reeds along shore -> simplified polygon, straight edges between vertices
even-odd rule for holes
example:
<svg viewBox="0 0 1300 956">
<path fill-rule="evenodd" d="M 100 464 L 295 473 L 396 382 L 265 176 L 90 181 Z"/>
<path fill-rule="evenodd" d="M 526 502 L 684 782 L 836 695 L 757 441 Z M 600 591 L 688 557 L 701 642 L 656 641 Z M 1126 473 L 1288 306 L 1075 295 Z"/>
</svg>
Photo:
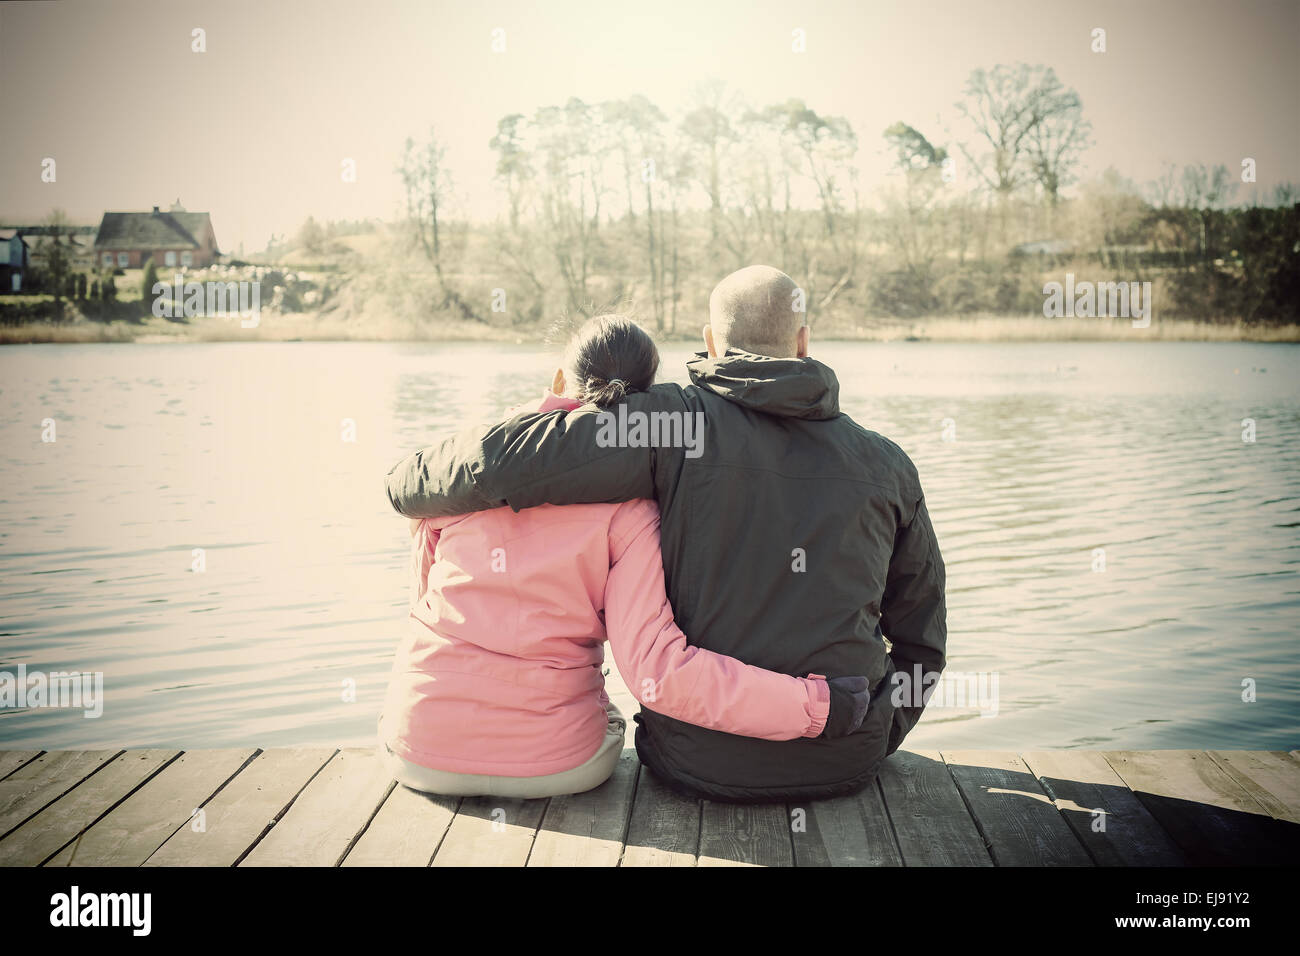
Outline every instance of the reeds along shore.
<svg viewBox="0 0 1300 956">
<path fill-rule="evenodd" d="M 422 322 L 393 319 L 383 324 L 353 322 L 312 314 L 273 314 L 263 314 L 256 328 L 242 328 L 239 321 L 210 318 L 181 323 L 158 320 L 135 322 L 30 322 L 0 327 L 0 345 L 41 344 L 141 343 L 149 344 L 248 341 L 363 341 L 500 342 L 504 344 L 546 344 L 549 335 L 546 328 L 496 328 L 472 322 L 448 320 Z M 1130 319 L 1017 317 L 988 315 L 969 317 L 933 317 L 909 321 L 887 321 L 815 331 L 814 342 L 823 341 L 994 343 L 1000 342 L 1099 341 L 1134 342 L 1242 342 L 1300 343 L 1300 324 L 1262 325 L 1241 323 L 1209 323 L 1184 319 L 1153 319 L 1148 328 L 1134 328 Z M 662 341 L 696 342 L 696 335 L 683 332 L 657 336 Z"/>
</svg>

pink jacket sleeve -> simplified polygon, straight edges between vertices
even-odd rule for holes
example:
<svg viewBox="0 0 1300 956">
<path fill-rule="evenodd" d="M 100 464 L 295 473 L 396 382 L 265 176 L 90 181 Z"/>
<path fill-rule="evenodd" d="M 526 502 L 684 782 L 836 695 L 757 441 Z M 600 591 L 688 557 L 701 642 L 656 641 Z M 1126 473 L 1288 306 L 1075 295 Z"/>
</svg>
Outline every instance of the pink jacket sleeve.
<svg viewBox="0 0 1300 956">
<path fill-rule="evenodd" d="M 778 674 L 689 644 L 684 633 L 676 626 L 666 594 L 660 544 L 658 507 L 651 501 L 633 501 L 618 510 L 611 528 L 611 566 L 605 592 L 605 624 L 616 663 L 632 694 L 649 710 L 714 730 L 771 740 L 785 740 L 819 735 L 829 714 L 829 690 L 825 681 Z"/>
<path fill-rule="evenodd" d="M 437 519 L 425 519 L 412 522 L 411 535 L 411 581 L 410 600 L 412 607 L 425 596 L 429 572 L 434 560 L 442 522 Z"/>
</svg>

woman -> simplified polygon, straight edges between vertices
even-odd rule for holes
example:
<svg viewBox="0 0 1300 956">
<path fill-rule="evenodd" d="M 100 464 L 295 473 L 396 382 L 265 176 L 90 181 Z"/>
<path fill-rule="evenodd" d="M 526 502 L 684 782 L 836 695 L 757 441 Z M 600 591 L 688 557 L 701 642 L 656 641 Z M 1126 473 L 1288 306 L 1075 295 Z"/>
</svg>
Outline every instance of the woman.
<svg viewBox="0 0 1300 956">
<path fill-rule="evenodd" d="M 851 733 L 867 708 L 865 678 L 799 678 L 772 672 L 688 644 L 675 623 L 664 589 L 657 504 L 649 499 L 618 504 L 546 505 L 517 512 L 504 508 L 449 518 L 413 521 L 412 596 L 408 635 L 399 648 L 380 728 L 384 759 L 398 782 L 430 793 L 531 798 L 581 792 L 599 785 L 611 775 L 623 749 L 625 721 L 604 692 L 602 668 L 605 639 L 628 686 L 643 706 L 675 718 L 717 730 L 772 740 Z M 609 315 L 589 320 L 572 340 L 548 390 L 534 410 L 572 409 L 586 403 L 608 406 L 653 383 L 660 359 L 649 334 L 625 317 Z"/>
</svg>

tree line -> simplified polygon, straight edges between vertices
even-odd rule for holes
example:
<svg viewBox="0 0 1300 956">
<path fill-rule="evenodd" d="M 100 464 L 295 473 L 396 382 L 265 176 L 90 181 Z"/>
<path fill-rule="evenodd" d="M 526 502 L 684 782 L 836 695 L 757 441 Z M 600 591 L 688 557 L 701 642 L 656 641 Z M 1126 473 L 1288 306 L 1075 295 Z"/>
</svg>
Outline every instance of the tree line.
<svg viewBox="0 0 1300 956">
<path fill-rule="evenodd" d="M 433 269 L 436 308 L 466 319 L 494 322 L 492 289 L 509 290 L 508 321 L 528 325 L 559 311 L 578 316 L 629 303 L 660 330 L 671 332 L 719 276 L 756 260 L 776 264 L 801 281 L 810 323 L 830 314 L 848 322 L 864 316 L 1038 312 L 1043 274 L 1071 266 L 1093 269 L 1099 278 L 1158 281 L 1166 309 L 1194 319 L 1294 320 L 1300 304 L 1300 218 L 1293 186 L 1278 187 L 1268 206 L 1233 206 L 1239 175 L 1222 165 L 1169 167 L 1157 181 L 1138 186 L 1111 169 L 1091 182 L 1079 183 L 1079 167 L 1093 135 L 1079 96 L 1048 67 L 1020 64 L 974 70 L 955 105 L 974 135 L 949 144 L 901 119 L 880 132 L 876 145 L 891 156 L 891 175 L 865 190 L 858 173 L 859 135 L 845 118 L 821 113 L 797 99 L 755 108 L 717 82 L 698 87 L 688 108 L 671 117 L 643 95 L 594 103 L 577 99 L 501 118 L 489 143 L 501 196 L 501 215 L 488 227 L 452 215 L 456 197 L 443 145 L 433 132 L 421 143 L 409 139 L 400 172 L 406 190 L 406 234 Z"/>
</svg>

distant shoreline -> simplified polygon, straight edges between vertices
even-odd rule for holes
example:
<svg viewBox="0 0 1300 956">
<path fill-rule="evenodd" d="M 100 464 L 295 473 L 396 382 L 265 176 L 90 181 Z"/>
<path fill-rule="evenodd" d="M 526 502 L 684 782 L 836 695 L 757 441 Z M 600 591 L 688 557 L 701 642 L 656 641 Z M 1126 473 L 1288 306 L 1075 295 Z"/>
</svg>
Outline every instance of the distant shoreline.
<svg viewBox="0 0 1300 956">
<path fill-rule="evenodd" d="M 243 329 L 238 318 L 212 318 L 180 323 L 151 317 L 141 321 L 118 320 L 103 322 L 82 319 L 59 323 L 36 321 L 0 326 L 0 345 L 126 343 L 150 344 L 228 342 L 489 342 L 544 345 L 547 329 L 486 326 L 478 323 L 444 321 L 424 323 L 394 321 L 381 327 L 301 313 L 265 313 L 255 328 Z M 883 320 L 855 328 L 839 324 L 813 329 L 813 341 L 920 342 L 973 343 L 1120 341 L 1300 343 L 1300 325 L 1248 325 L 1173 319 L 1153 319 L 1149 328 L 1135 329 L 1128 319 L 991 316 L 923 318 L 909 321 Z M 655 336 L 663 342 L 696 342 L 699 332 L 680 330 Z"/>
</svg>

